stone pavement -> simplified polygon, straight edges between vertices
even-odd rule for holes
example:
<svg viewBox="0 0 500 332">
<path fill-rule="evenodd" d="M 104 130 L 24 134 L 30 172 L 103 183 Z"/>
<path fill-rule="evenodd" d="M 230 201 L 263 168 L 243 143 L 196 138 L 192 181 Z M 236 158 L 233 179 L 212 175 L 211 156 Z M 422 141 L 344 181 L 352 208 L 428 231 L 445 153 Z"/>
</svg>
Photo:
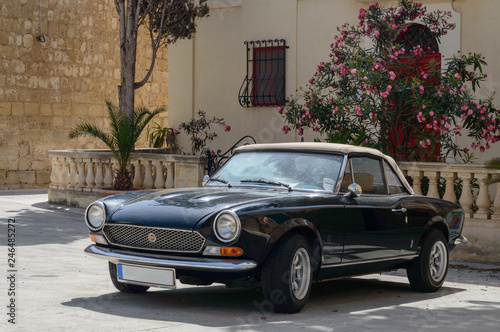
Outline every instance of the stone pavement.
<svg viewBox="0 0 500 332">
<path fill-rule="evenodd" d="M 109 280 L 106 262 L 87 257 L 82 250 L 91 242 L 83 219 L 84 209 L 49 205 L 46 190 L 12 190 L 0 192 L 0 268 L 3 277 L 0 283 L 0 331 L 200 331 L 344 331 L 471 331 L 497 331 L 500 324 L 500 266 L 453 261 L 446 282 L 440 291 L 430 294 L 417 293 L 410 290 L 404 271 L 371 275 L 314 284 L 309 301 L 302 312 L 292 315 L 270 313 L 261 294 L 255 290 L 228 289 L 221 285 L 202 287 L 181 285 L 175 290 L 154 289 L 142 295 L 123 294 L 116 291 Z M 15 229 L 15 246 L 8 246 L 8 238 L 13 238 L 11 229 Z M 15 251 L 10 258 L 9 251 L 13 247 Z M 16 262 L 8 261 L 14 257 Z"/>
</svg>

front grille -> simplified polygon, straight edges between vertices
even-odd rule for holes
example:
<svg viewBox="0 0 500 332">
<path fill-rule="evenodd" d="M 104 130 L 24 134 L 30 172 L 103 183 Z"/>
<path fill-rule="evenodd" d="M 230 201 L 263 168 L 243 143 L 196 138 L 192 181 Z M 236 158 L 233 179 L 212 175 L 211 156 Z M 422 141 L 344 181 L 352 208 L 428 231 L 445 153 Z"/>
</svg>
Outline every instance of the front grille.
<svg viewBox="0 0 500 332">
<path fill-rule="evenodd" d="M 191 231 L 147 227 L 124 225 L 106 225 L 104 228 L 104 233 L 109 242 L 115 245 L 134 248 L 180 252 L 200 252 L 206 240 L 197 232 Z"/>
</svg>

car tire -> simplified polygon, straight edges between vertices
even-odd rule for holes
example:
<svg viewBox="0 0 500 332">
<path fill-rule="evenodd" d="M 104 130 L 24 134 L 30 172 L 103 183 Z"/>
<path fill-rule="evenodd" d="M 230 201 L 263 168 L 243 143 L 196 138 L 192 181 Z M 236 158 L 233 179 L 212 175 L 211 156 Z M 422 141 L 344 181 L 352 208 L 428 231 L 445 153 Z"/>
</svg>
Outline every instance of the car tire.
<svg viewBox="0 0 500 332">
<path fill-rule="evenodd" d="M 264 296 L 269 303 L 270 308 L 275 312 L 282 313 L 295 313 L 300 311 L 305 305 L 309 297 L 313 276 L 312 259 L 310 246 L 306 239 L 298 234 L 295 234 L 280 241 L 263 265 L 262 274 L 262 288 Z"/>
<path fill-rule="evenodd" d="M 438 290 L 444 282 L 448 268 L 449 256 L 448 247 L 445 238 L 441 232 L 437 230 L 432 230 L 425 239 L 419 256 L 407 269 L 407 274 L 411 287 L 415 290 L 421 292 L 433 292 Z"/>
<path fill-rule="evenodd" d="M 112 282 L 116 289 L 120 291 L 120 292 L 131 293 L 144 293 L 151 287 L 145 286 L 132 284 L 119 282 L 118 279 L 117 272 L 117 268 L 116 264 L 109 262 L 109 271 L 111 279 Z"/>
</svg>

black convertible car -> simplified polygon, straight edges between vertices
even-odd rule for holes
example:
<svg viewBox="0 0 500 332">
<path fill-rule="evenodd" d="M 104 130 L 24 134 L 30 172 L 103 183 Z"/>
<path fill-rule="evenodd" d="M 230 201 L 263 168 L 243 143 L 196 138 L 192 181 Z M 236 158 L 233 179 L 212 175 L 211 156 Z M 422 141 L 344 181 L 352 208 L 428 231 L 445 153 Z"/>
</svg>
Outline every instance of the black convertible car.
<svg viewBox="0 0 500 332">
<path fill-rule="evenodd" d="M 327 143 L 285 143 L 248 145 L 237 149 L 234 155 L 200 188 L 131 192 L 100 199 L 87 208 L 85 219 L 94 243 L 85 249 L 88 254 L 108 260 L 111 280 L 119 291 L 133 293 L 143 293 L 150 287 L 175 287 L 177 282 L 199 285 L 223 283 L 230 287 L 262 287 L 263 293 L 274 311 L 288 313 L 299 312 L 307 302 L 313 281 L 405 268 L 412 288 L 422 292 L 436 291 L 443 283 L 447 272 L 449 251 L 459 244 L 468 242 L 461 234 L 465 214 L 459 205 L 448 201 L 415 195 L 393 159 L 374 149 Z"/>
</svg>

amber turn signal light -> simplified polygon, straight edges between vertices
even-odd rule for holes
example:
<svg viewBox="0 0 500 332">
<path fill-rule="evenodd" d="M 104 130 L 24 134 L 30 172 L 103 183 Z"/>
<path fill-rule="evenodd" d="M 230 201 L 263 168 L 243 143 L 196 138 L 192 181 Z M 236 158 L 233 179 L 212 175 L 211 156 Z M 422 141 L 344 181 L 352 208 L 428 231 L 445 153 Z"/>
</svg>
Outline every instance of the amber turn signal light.
<svg viewBox="0 0 500 332">
<path fill-rule="evenodd" d="M 243 251 L 243 250 L 239 248 L 226 247 L 222 247 L 221 246 L 220 251 L 221 256 L 238 256 L 242 255 Z"/>
</svg>

